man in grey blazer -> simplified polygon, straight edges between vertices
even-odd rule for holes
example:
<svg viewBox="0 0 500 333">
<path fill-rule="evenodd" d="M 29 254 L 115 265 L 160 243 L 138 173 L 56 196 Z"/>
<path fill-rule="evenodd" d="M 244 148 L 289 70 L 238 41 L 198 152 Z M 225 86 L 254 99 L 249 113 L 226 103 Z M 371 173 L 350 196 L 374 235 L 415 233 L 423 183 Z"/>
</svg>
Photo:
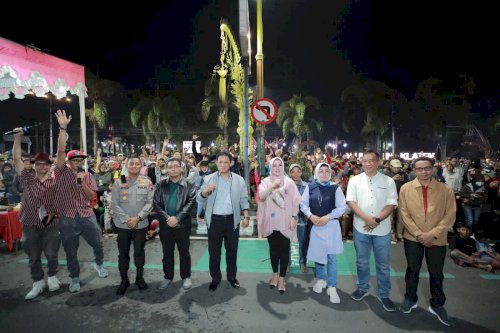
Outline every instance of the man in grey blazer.
<svg viewBox="0 0 500 333">
<path fill-rule="evenodd" d="M 217 155 L 216 164 L 219 171 L 206 177 L 204 183 L 198 195 L 206 204 L 205 220 L 208 227 L 208 244 L 210 260 L 209 261 L 210 273 L 212 280 L 209 286 L 209 291 L 215 291 L 218 287 L 222 278 L 220 267 L 222 241 L 224 240 L 226 255 L 226 263 L 227 279 L 232 287 L 236 289 L 240 287 L 239 281 L 236 279 L 237 267 L 236 263 L 237 259 L 237 252 L 239 237 L 239 228 L 240 220 L 244 229 L 249 226 L 249 212 L 248 191 L 244 179 L 240 176 L 234 173 L 230 172 L 231 155 L 226 152 L 222 152 Z M 240 218 L 243 212 L 243 219 Z"/>
</svg>

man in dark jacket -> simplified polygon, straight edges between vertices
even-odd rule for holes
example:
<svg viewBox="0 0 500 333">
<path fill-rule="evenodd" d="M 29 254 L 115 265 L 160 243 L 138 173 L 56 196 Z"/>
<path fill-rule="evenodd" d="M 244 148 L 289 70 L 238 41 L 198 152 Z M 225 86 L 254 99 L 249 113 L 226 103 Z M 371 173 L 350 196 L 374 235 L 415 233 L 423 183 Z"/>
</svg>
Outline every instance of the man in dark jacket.
<svg viewBox="0 0 500 333">
<path fill-rule="evenodd" d="M 181 160 L 176 158 L 172 158 L 167 161 L 168 178 L 163 180 L 156 185 L 153 202 L 153 208 L 157 215 L 157 219 L 160 224 L 160 229 L 159 233 L 163 251 L 163 263 L 164 279 L 160 284 L 160 289 L 167 289 L 173 279 L 174 273 L 174 248 L 177 243 L 179 253 L 180 265 L 180 274 L 183 281 L 183 285 L 184 289 L 189 289 L 192 285 L 191 278 L 191 260 L 189 250 L 189 240 L 191 225 L 191 213 L 195 206 L 196 202 L 196 188 L 194 183 L 188 181 L 183 177 Z"/>
</svg>

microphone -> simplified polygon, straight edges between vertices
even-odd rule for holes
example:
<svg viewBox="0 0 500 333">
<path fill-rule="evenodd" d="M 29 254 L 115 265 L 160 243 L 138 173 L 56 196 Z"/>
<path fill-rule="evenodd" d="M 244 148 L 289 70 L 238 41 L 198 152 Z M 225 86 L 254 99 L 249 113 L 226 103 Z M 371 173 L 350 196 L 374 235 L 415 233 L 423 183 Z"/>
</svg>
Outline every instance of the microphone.
<svg viewBox="0 0 500 333">
<path fill-rule="evenodd" d="M 29 135 L 31 127 L 32 126 L 23 126 L 22 129 L 23 135 Z M 20 133 L 20 131 L 13 130 L 11 131 L 5 132 L 4 135 L 11 135 Z"/>
<path fill-rule="evenodd" d="M 126 176 L 122 174 L 121 177 L 121 183 L 124 184 L 127 182 L 126 177 Z"/>
<path fill-rule="evenodd" d="M 80 173 L 78 172 L 83 172 L 85 171 L 83 167 L 79 166 L 81 167 L 78 167 L 77 172 Z M 77 184 L 82 184 L 82 180 L 81 178 L 77 178 Z"/>
</svg>

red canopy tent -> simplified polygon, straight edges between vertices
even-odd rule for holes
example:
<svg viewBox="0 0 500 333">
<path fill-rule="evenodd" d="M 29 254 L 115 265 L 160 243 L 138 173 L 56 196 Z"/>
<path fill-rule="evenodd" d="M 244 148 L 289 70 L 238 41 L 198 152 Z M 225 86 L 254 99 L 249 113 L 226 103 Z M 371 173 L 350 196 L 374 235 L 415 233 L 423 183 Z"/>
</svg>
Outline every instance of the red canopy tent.
<svg viewBox="0 0 500 333">
<path fill-rule="evenodd" d="M 50 92 L 58 98 L 65 97 L 68 91 L 72 94 L 76 94 L 79 98 L 80 122 L 82 137 L 82 145 L 81 150 L 87 153 L 86 138 L 85 105 L 84 100 L 87 91 L 85 83 L 84 67 L 11 41 L 0 37 L 0 101 L 8 99 L 13 94 L 15 98 L 23 99 L 26 94 L 32 92 L 39 97 L 43 97 L 46 93 Z"/>
</svg>

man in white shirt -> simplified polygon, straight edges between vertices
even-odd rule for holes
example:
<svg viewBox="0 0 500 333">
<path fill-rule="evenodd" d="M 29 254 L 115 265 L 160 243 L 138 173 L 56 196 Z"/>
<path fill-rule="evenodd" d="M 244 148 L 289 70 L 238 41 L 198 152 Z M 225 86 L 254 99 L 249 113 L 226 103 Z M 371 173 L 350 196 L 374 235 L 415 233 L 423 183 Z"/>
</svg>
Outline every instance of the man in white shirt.
<svg viewBox="0 0 500 333">
<path fill-rule="evenodd" d="M 391 216 L 397 205 L 397 189 L 393 179 L 377 171 L 379 163 L 379 153 L 370 150 L 365 152 L 362 158 L 363 173 L 353 177 L 349 180 L 346 196 L 346 201 L 354 213 L 354 241 L 357 258 L 357 290 L 350 296 L 353 300 L 360 301 L 369 294 L 370 262 L 371 249 L 373 248 L 375 259 L 377 283 L 377 296 L 386 311 L 395 311 L 395 307 L 390 298 L 391 283 L 390 278 L 391 224 Z"/>
<path fill-rule="evenodd" d="M 455 193 L 461 192 L 460 191 L 462 187 L 462 179 L 463 175 L 458 172 L 455 171 L 455 167 L 452 163 L 448 163 L 445 170 L 443 170 L 443 176 L 445 180 L 446 185 L 453 189 Z"/>
</svg>

